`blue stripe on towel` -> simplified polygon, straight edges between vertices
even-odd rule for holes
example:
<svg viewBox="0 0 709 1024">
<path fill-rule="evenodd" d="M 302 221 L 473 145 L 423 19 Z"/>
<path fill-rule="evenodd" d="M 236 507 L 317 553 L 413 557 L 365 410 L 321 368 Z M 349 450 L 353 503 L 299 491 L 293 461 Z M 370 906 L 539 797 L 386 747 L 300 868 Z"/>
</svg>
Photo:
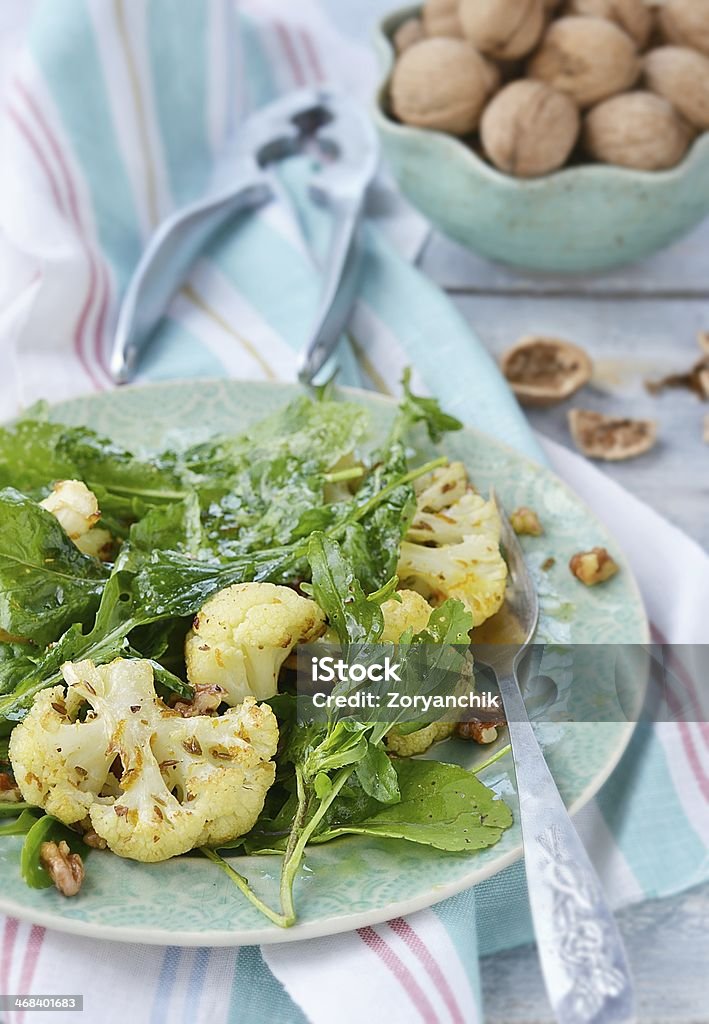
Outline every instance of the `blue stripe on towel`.
<svg viewBox="0 0 709 1024">
<path fill-rule="evenodd" d="M 208 966 L 212 950 L 205 947 L 199 947 L 194 954 L 194 964 L 188 980 L 183 1012 L 183 1024 L 191 1024 L 200 1019 L 198 1015 L 199 1007 L 205 983 Z"/>
<path fill-rule="evenodd" d="M 255 1024 L 261 1022 L 272 1024 L 307 1024 L 307 1019 L 282 986 L 273 975 L 263 959 L 260 949 L 256 946 L 243 946 L 238 949 L 237 961 L 232 983 L 232 989 L 229 1013 L 226 1024 Z M 336 1020 L 336 1012 L 332 1018 Z"/>
<path fill-rule="evenodd" d="M 209 11 L 203 0 L 195 0 L 180 7 L 179 18 L 175 16 L 174 0 L 152 0 L 147 9 L 148 37 L 154 101 L 173 200 L 176 206 L 183 205 L 204 193 L 211 173 L 212 155 L 207 133 L 207 106 L 209 101 L 206 64 L 208 47 L 211 42 L 208 32 Z"/>
<path fill-rule="evenodd" d="M 91 196 L 100 242 L 115 270 L 117 279 L 122 290 L 140 256 L 142 247 L 141 233 L 131 188 L 115 133 L 105 79 L 92 24 L 84 0 L 63 0 L 62 4 L 48 3 L 42 4 L 42 16 L 34 20 L 29 44 L 59 113 L 76 159 L 82 167 Z"/>
<path fill-rule="evenodd" d="M 157 983 L 150 1020 L 150 1024 L 167 1024 L 172 1019 L 168 1017 L 168 1012 L 172 995 L 176 982 L 179 963 L 183 951 L 177 947 L 166 947 L 163 961 Z"/>
</svg>

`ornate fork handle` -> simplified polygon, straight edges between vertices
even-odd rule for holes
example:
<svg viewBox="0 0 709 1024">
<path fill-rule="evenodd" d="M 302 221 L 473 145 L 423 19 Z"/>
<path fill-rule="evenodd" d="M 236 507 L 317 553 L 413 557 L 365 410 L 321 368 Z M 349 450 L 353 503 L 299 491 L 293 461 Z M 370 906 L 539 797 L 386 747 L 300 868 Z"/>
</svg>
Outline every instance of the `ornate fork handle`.
<svg viewBox="0 0 709 1024">
<path fill-rule="evenodd" d="M 540 961 L 550 1001 L 559 1024 L 628 1024 L 635 1020 L 633 987 L 621 937 L 598 877 L 567 812 L 528 719 L 515 673 L 499 673 L 498 682 L 507 718 L 516 771 L 528 890 Z"/>
</svg>

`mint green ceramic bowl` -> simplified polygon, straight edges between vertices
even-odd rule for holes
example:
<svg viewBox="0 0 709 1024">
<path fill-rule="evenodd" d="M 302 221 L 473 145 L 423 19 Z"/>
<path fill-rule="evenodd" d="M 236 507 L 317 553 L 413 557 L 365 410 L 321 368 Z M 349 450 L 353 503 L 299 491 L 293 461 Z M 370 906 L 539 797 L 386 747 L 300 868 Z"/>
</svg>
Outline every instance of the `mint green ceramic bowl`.
<svg viewBox="0 0 709 1024">
<path fill-rule="evenodd" d="M 420 11 L 418 7 L 406 7 L 390 14 L 380 25 L 376 40 L 384 75 L 377 96 L 375 116 L 385 155 L 403 192 L 441 231 L 487 258 L 524 268 L 557 272 L 598 272 L 645 257 L 685 234 L 709 213 L 709 132 L 699 137 L 682 163 L 667 172 L 644 172 L 604 165 L 575 166 L 538 179 L 521 180 L 500 173 L 459 140 L 449 135 L 399 124 L 389 114 L 388 85 L 395 54 L 390 39 L 401 22 Z"/>
</svg>

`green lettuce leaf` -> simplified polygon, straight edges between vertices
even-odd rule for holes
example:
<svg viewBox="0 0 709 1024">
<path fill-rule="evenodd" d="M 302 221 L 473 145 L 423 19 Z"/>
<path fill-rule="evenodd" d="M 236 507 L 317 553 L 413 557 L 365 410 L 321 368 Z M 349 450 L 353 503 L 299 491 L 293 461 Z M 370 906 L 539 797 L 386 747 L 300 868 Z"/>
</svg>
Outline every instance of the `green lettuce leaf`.
<svg viewBox="0 0 709 1024">
<path fill-rule="evenodd" d="M 109 571 L 96 559 L 80 552 L 53 516 L 34 502 L 12 488 L 5 488 L 0 495 L 0 628 L 12 637 L 22 638 L 43 646 L 53 641 L 71 624 L 87 622 L 96 610 Z"/>
</svg>

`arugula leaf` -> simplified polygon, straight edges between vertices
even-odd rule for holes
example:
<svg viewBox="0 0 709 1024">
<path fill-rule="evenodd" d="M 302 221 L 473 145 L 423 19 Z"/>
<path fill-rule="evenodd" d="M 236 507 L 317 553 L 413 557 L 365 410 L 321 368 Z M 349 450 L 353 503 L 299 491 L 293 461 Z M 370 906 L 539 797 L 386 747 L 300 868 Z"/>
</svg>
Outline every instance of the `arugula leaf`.
<svg viewBox="0 0 709 1024">
<path fill-rule="evenodd" d="M 325 818 L 325 828 L 311 837 L 311 843 L 326 842 L 345 834 L 361 834 L 399 838 L 449 851 L 475 850 L 494 845 L 513 821 L 510 808 L 473 774 L 459 766 L 435 761 L 402 759 L 391 762 L 397 776 L 401 799 L 396 803 L 383 807 L 376 799 L 335 800 Z"/>
<path fill-rule="evenodd" d="M 207 478 L 230 478 L 249 468 L 255 471 L 254 479 L 261 479 L 270 464 L 290 463 L 302 475 L 317 475 L 332 467 L 346 454 L 353 450 L 366 433 L 368 417 L 361 407 L 349 402 L 315 401 L 304 394 L 274 414 L 260 421 L 239 436 L 222 438 L 195 446 L 182 454 L 181 461 L 193 474 Z"/>
<path fill-rule="evenodd" d="M 172 616 L 171 606 L 164 602 L 161 614 L 154 608 L 151 615 L 141 610 L 140 599 L 136 594 L 134 574 L 123 569 L 119 563 L 106 584 L 93 627 L 85 634 L 80 625 L 74 624 L 47 650 L 30 661 L 31 668 L 23 663 L 22 678 L 11 693 L 0 697 L 0 720 L 20 721 L 26 714 L 39 690 L 62 683 L 61 666 L 68 661 L 92 660 L 97 664 L 103 664 L 118 657 L 135 655 L 128 642 L 129 634 L 138 627 Z M 189 699 L 195 694 L 193 688 L 154 661 L 156 678 L 162 685 Z"/>
<path fill-rule="evenodd" d="M 397 774 L 394 766 L 383 747 L 369 742 L 365 756 L 358 762 L 355 770 L 357 779 L 364 792 L 381 804 L 397 803 L 401 798 Z"/>
<path fill-rule="evenodd" d="M 392 430 L 391 441 L 401 440 L 415 425 L 420 423 L 424 425 L 430 439 L 434 443 L 440 441 L 445 433 L 460 430 L 463 426 L 461 421 L 443 411 L 437 399 L 428 397 L 415 396 L 410 389 L 411 368 L 407 368 L 404 372 L 402 379 L 403 397 L 400 402 L 398 415 Z"/>
<path fill-rule="evenodd" d="M 87 621 L 98 605 L 108 571 L 98 560 L 80 552 L 53 516 L 34 502 L 12 488 L 5 488 L 0 494 L 0 628 L 10 635 L 23 638 L 43 646 L 54 640 L 69 624 Z"/>
<path fill-rule="evenodd" d="M 352 643 L 374 643 L 380 638 L 383 628 L 383 617 L 380 606 L 376 601 L 368 600 L 356 575 L 351 562 L 344 557 L 338 543 L 321 533 L 314 533 L 310 539 L 307 555 L 312 574 L 312 587 L 315 600 L 325 613 L 345 650 Z"/>
<path fill-rule="evenodd" d="M 45 495 L 56 480 L 73 478 L 83 480 L 99 497 L 103 513 L 124 516 L 131 500 L 139 499 L 147 505 L 172 501 L 184 496 L 185 489 L 175 468 L 175 457 L 171 453 L 143 460 L 86 427 L 72 427 L 35 419 L 24 419 L 12 426 L 0 429 L 0 487 L 11 486 L 35 496 Z"/>
<path fill-rule="evenodd" d="M 27 835 L 38 819 L 38 817 L 42 812 L 35 808 L 24 808 L 19 815 L 14 821 L 8 822 L 0 826 L 0 836 L 4 836 Z"/>
<path fill-rule="evenodd" d="M 468 646 L 470 642 L 470 632 L 473 627 L 473 617 L 462 602 L 457 599 L 449 598 L 433 611 L 429 618 L 426 628 L 412 638 L 411 643 L 456 646 Z"/>
<path fill-rule="evenodd" d="M 37 649 L 30 645 L 0 642 L 0 695 L 10 693 L 19 685 L 26 674 L 33 669 L 34 665 L 32 654 L 37 653 Z"/>
<path fill-rule="evenodd" d="M 393 576 L 398 562 L 401 542 L 411 523 L 416 507 L 414 490 L 410 483 L 396 485 L 388 495 L 369 515 L 345 528 L 341 542 L 343 553 L 351 561 L 355 574 L 365 591 L 377 590 Z M 357 493 L 357 503 L 362 503 L 380 493 L 384 488 L 405 476 L 407 471 L 407 461 L 403 447 L 399 444 L 392 444 L 384 459 L 375 466 Z"/>
</svg>

